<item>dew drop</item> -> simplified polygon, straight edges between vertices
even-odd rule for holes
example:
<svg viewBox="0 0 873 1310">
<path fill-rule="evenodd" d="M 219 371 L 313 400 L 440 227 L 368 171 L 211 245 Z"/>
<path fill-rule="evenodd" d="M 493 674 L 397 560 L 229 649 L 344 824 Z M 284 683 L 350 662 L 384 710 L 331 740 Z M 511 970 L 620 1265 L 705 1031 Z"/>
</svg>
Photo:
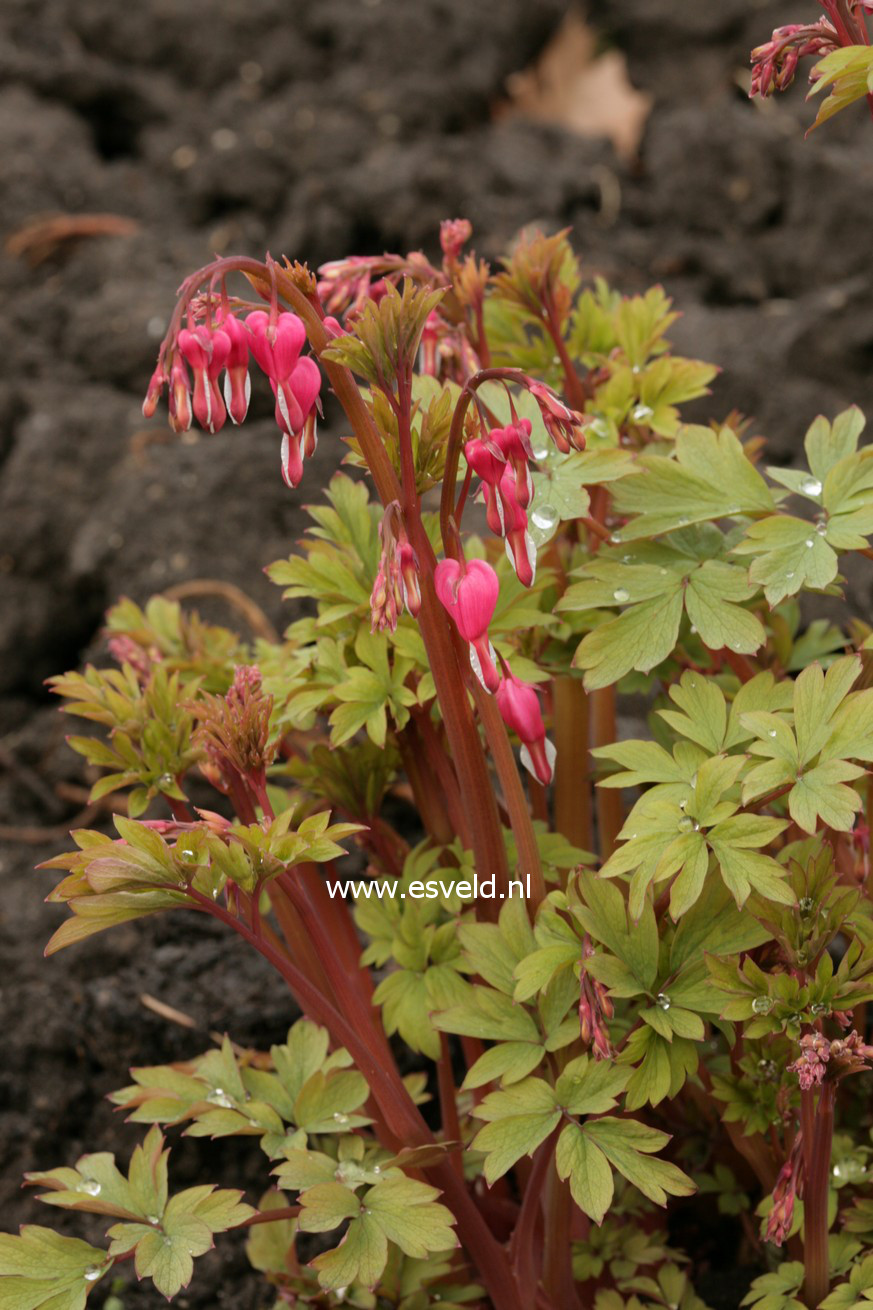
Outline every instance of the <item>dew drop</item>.
<svg viewBox="0 0 873 1310">
<path fill-rule="evenodd" d="M 634 375 L 639 375 L 641 371 L 641 367 L 637 364 L 633 365 L 631 370 Z"/>
<path fill-rule="evenodd" d="M 349 1121 L 349 1116 L 343 1113 L 335 1112 L 333 1116 L 334 1120 L 339 1124 L 347 1124 Z"/>
<path fill-rule="evenodd" d="M 658 993 L 656 1000 L 656 1005 L 664 1011 L 670 1010 L 671 1002 L 669 995 L 665 993 Z"/>
<path fill-rule="evenodd" d="M 761 1015 L 765 1015 L 769 1014 L 773 1007 L 773 1002 L 769 996 L 758 996 L 753 999 L 752 1004 L 752 1008 L 755 1014 Z"/>
<path fill-rule="evenodd" d="M 640 423 L 644 422 L 651 418 L 654 412 L 649 406 L 643 405 L 638 405 L 633 411 L 632 416 L 635 422 Z"/>
<path fill-rule="evenodd" d="M 233 1102 L 222 1087 L 217 1087 L 209 1092 L 206 1098 L 209 1103 L 226 1108 L 232 1108 Z"/>
<path fill-rule="evenodd" d="M 816 526 L 816 533 L 821 536 L 824 536 L 828 530 L 828 526 L 826 522 L 819 522 Z"/>
<path fill-rule="evenodd" d="M 620 541 L 620 536 L 616 533 L 612 533 L 609 539 L 611 544 L 618 544 Z"/>
<path fill-rule="evenodd" d="M 801 482 L 800 487 L 801 492 L 810 496 L 819 496 L 822 490 L 822 483 L 817 479 L 810 477 Z"/>
<path fill-rule="evenodd" d="M 844 1169 L 840 1161 L 833 1165 L 832 1170 L 833 1177 L 836 1179 L 842 1179 L 845 1175 Z"/>
<path fill-rule="evenodd" d="M 158 785 L 161 787 L 170 787 L 174 786 L 175 780 L 170 773 L 163 773 L 158 780 Z"/>
<path fill-rule="evenodd" d="M 555 527 L 559 518 L 558 513 L 554 506 L 547 504 L 536 508 L 532 513 L 531 518 L 532 523 L 538 528 L 543 531 L 548 531 Z"/>
<path fill-rule="evenodd" d="M 777 738 L 777 729 L 772 729 L 768 731 L 768 736 L 772 738 Z"/>
<path fill-rule="evenodd" d="M 84 1279 L 89 1282 L 93 1282 L 99 1279 L 101 1274 L 101 1270 L 98 1266 L 90 1265 L 84 1269 L 83 1274 Z"/>
<path fill-rule="evenodd" d="M 813 1016 L 818 1017 L 828 1012 L 829 1007 L 823 1003 L 815 1003 L 810 1008 L 810 1012 Z"/>
<path fill-rule="evenodd" d="M 678 520 L 679 527 L 686 526 L 690 520 L 685 516 L 681 516 Z"/>
<path fill-rule="evenodd" d="M 630 599 L 628 591 L 623 588 L 616 588 L 613 593 L 614 600 L 619 603 L 625 603 Z"/>
<path fill-rule="evenodd" d="M 382 1172 L 381 1166 L 375 1164 L 372 1169 L 372 1173 L 378 1175 Z"/>
<path fill-rule="evenodd" d="M 798 904 L 798 908 L 803 916 L 807 917 L 811 915 L 815 908 L 815 902 L 813 898 L 808 896 L 806 896 L 799 899 Z"/>
<path fill-rule="evenodd" d="M 795 575 L 794 571 L 788 571 L 785 576 L 787 581 L 789 581 L 793 579 Z"/>
<path fill-rule="evenodd" d="M 85 1178 L 78 1185 L 76 1190 L 82 1193 L 95 1197 L 99 1195 L 101 1191 L 101 1184 L 97 1181 L 93 1179 Z"/>
<path fill-rule="evenodd" d="M 159 1225 L 161 1222 L 161 1216 L 153 1214 L 146 1215 L 147 1222 L 153 1225 Z"/>
<path fill-rule="evenodd" d="M 814 546 L 814 538 L 807 538 L 805 542 L 805 547 L 812 549 Z"/>
<path fill-rule="evenodd" d="M 549 446 L 541 446 L 533 449 L 533 455 L 536 460 L 540 461 L 546 459 L 549 454 Z"/>
<path fill-rule="evenodd" d="M 694 822 L 689 816 L 685 815 L 678 821 L 678 830 L 683 833 L 692 831 L 694 827 Z"/>
</svg>

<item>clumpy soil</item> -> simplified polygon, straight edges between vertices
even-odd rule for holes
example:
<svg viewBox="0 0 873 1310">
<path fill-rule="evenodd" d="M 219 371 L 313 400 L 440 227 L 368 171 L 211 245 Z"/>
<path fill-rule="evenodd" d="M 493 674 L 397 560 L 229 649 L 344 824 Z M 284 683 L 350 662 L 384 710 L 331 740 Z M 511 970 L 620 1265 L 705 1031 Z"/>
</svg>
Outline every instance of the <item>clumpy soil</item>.
<svg viewBox="0 0 873 1310">
<path fill-rule="evenodd" d="M 44 964 L 40 951 L 60 915 L 41 901 L 51 882 L 32 866 L 64 846 L 85 779 L 42 681 L 97 652 L 102 611 L 120 593 L 139 599 L 189 578 L 218 578 L 246 587 L 278 625 L 289 616 L 260 570 L 290 549 L 304 526 L 303 507 L 340 460 L 339 432 L 326 436 L 297 493 L 278 478 L 278 441 L 263 397 L 246 429 L 178 443 L 153 424 L 146 437 L 139 407 L 180 278 L 215 252 L 286 253 L 316 263 L 345 254 L 434 246 L 440 218 L 461 215 L 473 220 L 479 252 L 494 258 L 524 223 L 571 227 L 588 266 L 629 292 L 661 280 L 685 313 L 672 332 L 677 348 L 723 365 L 705 414 L 741 409 L 770 440 L 773 458 L 789 462 L 814 414 L 873 403 L 873 329 L 867 249 L 873 188 L 869 127 L 860 109 L 804 143 L 810 112 L 799 88 L 776 105 L 750 106 L 740 87 L 749 49 L 778 24 L 818 14 L 813 1 L 591 0 L 587 16 L 604 42 L 625 52 L 632 80 L 655 99 L 637 162 L 620 164 L 608 143 L 498 113 L 510 75 L 533 62 L 567 13 L 565 0 L 419 0 L 222 0 L 142 0 L 6 0 L 0 13 L 0 239 L 47 213 L 113 213 L 137 220 L 134 234 L 65 242 L 35 266 L 11 252 L 1 254 L 0 399 L 0 1020 L 5 1052 L 0 1073 L 0 1208 L 5 1229 L 47 1215 L 18 1185 L 23 1170 L 71 1162 L 85 1149 L 116 1149 L 125 1159 L 137 1139 L 102 1098 L 125 1081 L 127 1065 L 185 1058 L 205 1048 L 216 1031 L 262 1046 L 283 1037 L 295 1009 L 265 965 L 209 922 L 188 914 L 123 927 Z M 246 1271 L 239 1240 L 203 1259 L 182 1307 L 262 1307 L 270 1298 Z M 182 1141 L 174 1154 L 174 1181 L 243 1182 L 255 1196 L 266 1175 L 257 1150 Z M 743 1284 L 727 1281 L 738 1248 L 712 1249 L 704 1294 L 714 1307 L 737 1305 Z M 194 1030 L 169 1023 L 142 1004 L 145 994 L 192 1016 Z M 158 1305 L 157 1293 L 125 1289 L 125 1307 Z M 870 590 L 857 587 L 856 600 L 865 614 Z"/>
</svg>

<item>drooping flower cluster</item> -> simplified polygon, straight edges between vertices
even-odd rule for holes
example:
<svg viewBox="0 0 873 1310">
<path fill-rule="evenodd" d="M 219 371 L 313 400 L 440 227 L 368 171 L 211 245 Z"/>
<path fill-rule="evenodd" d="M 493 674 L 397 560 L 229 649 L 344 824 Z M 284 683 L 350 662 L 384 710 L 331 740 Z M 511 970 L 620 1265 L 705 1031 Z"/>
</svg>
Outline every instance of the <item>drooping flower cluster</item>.
<svg viewBox="0 0 873 1310">
<path fill-rule="evenodd" d="M 480 479 L 486 506 L 486 518 L 491 531 L 504 538 L 507 555 L 523 585 L 532 586 L 535 577 L 536 549 L 528 529 L 528 510 L 534 495 L 529 465 L 535 458 L 531 443 L 532 425 L 529 419 L 515 419 L 503 428 L 493 428 L 467 442 L 464 452 L 468 465 Z M 528 379 L 526 384 L 539 405 L 545 426 L 562 453 L 568 453 L 572 447 L 582 451 L 585 447 L 582 416 L 567 408 L 549 388 Z"/>
<path fill-rule="evenodd" d="M 254 309 L 243 319 L 236 316 L 224 299 L 216 305 L 212 296 L 189 307 L 188 325 L 164 344 L 142 408 L 145 416 L 152 417 L 164 388 L 168 385 L 170 425 L 176 432 L 188 431 L 194 419 L 204 430 L 216 434 L 224 425 L 229 415 L 233 424 L 241 424 L 247 415 L 251 391 L 249 360 L 251 354 L 268 379 L 276 399 L 275 418 L 282 434 L 281 461 L 283 478 L 289 486 L 296 487 L 302 478 L 304 457 L 312 456 L 316 447 L 321 374 L 313 358 L 301 354 L 307 336 L 302 321 L 294 313 Z M 224 371 L 223 391 L 218 385 Z M 194 375 L 192 393 L 189 371 Z"/>
<path fill-rule="evenodd" d="M 594 956 L 595 952 L 590 937 L 586 933 L 582 946 L 582 959 L 583 965 L 580 978 L 581 986 L 579 1005 L 580 1035 L 585 1046 L 592 1048 L 595 1060 L 611 1059 L 614 1055 L 606 1022 L 614 1016 L 614 1006 L 605 986 L 589 975 L 584 966 L 585 960 Z"/>
<path fill-rule="evenodd" d="M 782 1246 L 790 1231 L 793 1223 L 796 1199 L 802 1194 L 804 1171 L 804 1158 L 802 1140 L 802 1133 L 798 1129 L 788 1157 L 780 1171 L 772 1195 L 773 1205 L 767 1222 L 766 1239 L 777 1246 Z"/>
<path fill-rule="evenodd" d="M 421 605 L 418 558 L 408 539 L 402 520 L 399 504 L 395 501 L 388 506 L 379 528 L 382 549 L 377 576 L 370 596 L 371 616 L 371 631 L 396 630 L 400 612 L 405 607 L 413 618 L 418 616 Z"/>
<path fill-rule="evenodd" d="M 751 57 L 753 66 L 750 95 L 765 97 L 776 91 L 784 91 L 793 81 L 800 59 L 809 56 L 819 58 L 840 47 L 841 43 L 837 32 L 827 18 L 813 24 L 791 24 L 775 29 L 770 40 L 752 50 Z"/>
</svg>

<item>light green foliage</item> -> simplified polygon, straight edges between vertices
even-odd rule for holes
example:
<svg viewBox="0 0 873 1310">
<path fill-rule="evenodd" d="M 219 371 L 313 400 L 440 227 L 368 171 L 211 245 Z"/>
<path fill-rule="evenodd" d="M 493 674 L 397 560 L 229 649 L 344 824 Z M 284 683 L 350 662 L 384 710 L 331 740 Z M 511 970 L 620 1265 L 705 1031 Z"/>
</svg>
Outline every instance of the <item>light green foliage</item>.
<svg viewBox="0 0 873 1310">
<path fill-rule="evenodd" d="M 271 1047 L 269 1061 L 252 1059 L 252 1053 L 236 1054 L 229 1039 L 191 1063 L 132 1069 L 135 1082 L 112 1095 L 113 1102 L 129 1111 L 129 1118 L 135 1122 L 173 1124 L 189 1121 L 188 1135 L 218 1137 L 233 1135 L 258 1136 L 267 1155 L 275 1159 L 292 1146 L 305 1145 L 307 1135 L 350 1133 L 367 1125 L 371 1120 L 360 1112 L 370 1092 L 362 1075 L 349 1067 L 351 1059 L 342 1047 L 328 1054 L 328 1032 L 303 1018 L 292 1026 L 285 1043 Z"/>
<path fill-rule="evenodd" d="M 291 864 L 303 861 L 327 862 L 344 853 L 336 841 L 360 830 L 357 824 L 329 825 L 329 813 L 310 815 L 292 829 L 295 811 L 290 808 L 265 825 L 230 824 L 220 837 L 206 826 L 182 833 L 172 844 L 147 825 L 117 815 L 114 820 L 119 840 L 83 829 L 74 835 L 79 850 L 48 860 L 43 867 L 68 869 L 68 875 L 51 893 L 49 900 L 68 904 L 72 914 L 54 933 L 45 951 L 50 954 L 118 923 L 190 904 L 194 896 L 216 899 L 229 882 L 250 893 L 283 872 Z"/>
<path fill-rule="evenodd" d="M 844 109 L 873 93 L 873 54 L 867 45 L 851 45 L 830 52 L 815 65 L 810 96 L 829 92 L 819 109 L 813 128 L 829 120 Z"/>
<path fill-rule="evenodd" d="M 775 1272 L 763 1275 L 755 1280 L 750 1291 L 741 1303 L 742 1306 L 753 1306 L 757 1310 L 804 1310 L 804 1303 L 800 1298 L 800 1290 L 805 1276 L 802 1262 L 792 1261 L 780 1264 Z"/>
<path fill-rule="evenodd" d="M 324 358 L 345 366 L 376 389 L 393 386 L 399 374 L 414 361 L 422 331 L 428 315 L 440 302 L 443 293 L 420 288 L 410 279 L 405 282 L 401 293 L 390 283 L 380 301 L 366 300 L 350 331 L 333 341 L 323 353 Z"/>
<path fill-rule="evenodd" d="M 39 1228 L 25 1229 L 20 1240 L 0 1234 L 0 1274 L 21 1274 L 47 1284 L 45 1297 L 39 1285 L 16 1285 L 22 1307 L 54 1309 L 83 1306 L 89 1285 L 105 1275 L 115 1258 L 133 1251 L 137 1277 L 150 1277 L 158 1291 L 169 1299 L 190 1282 L 194 1258 L 213 1248 L 213 1235 L 241 1225 L 256 1212 L 241 1202 L 241 1192 L 202 1185 L 169 1196 L 167 1170 L 169 1151 L 163 1149 L 164 1140 L 155 1126 L 133 1153 L 127 1178 L 118 1169 L 111 1153 L 84 1155 L 74 1167 L 26 1174 L 27 1182 L 48 1189 L 39 1199 L 62 1208 L 89 1212 L 118 1219 L 106 1232 L 112 1240 L 107 1252 Z"/>
<path fill-rule="evenodd" d="M 177 780 L 187 772 L 200 756 L 192 741 L 194 718 L 182 704 L 182 675 L 168 672 L 164 665 L 157 665 L 148 675 L 144 684 L 129 664 L 119 671 L 87 668 L 84 674 L 72 673 L 51 680 L 52 689 L 71 703 L 64 707 L 66 712 L 103 725 L 111 730 L 108 741 L 88 736 L 70 736 L 69 744 L 91 764 L 111 771 L 91 788 L 92 802 L 126 787 L 133 786 L 129 803 L 132 816 L 140 815 L 158 794 L 183 801 L 186 797 Z M 193 695 L 197 684 L 188 683 L 185 694 Z"/>
<path fill-rule="evenodd" d="M 103 1277 L 112 1264 L 105 1251 L 79 1239 L 61 1236 L 50 1229 L 36 1225 L 24 1225 L 19 1236 L 0 1232 L 0 1304 L 20 1310 L 83 1310 L 90 1288 Z"/>
</svg>

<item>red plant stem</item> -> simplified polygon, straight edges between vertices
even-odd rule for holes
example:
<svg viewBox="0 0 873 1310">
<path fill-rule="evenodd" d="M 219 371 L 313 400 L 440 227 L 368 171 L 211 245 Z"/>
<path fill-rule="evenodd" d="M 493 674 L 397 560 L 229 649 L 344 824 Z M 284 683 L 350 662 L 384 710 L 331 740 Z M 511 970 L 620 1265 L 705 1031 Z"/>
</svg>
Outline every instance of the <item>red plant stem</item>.
<svg viewBox="0 0 873 1310">
<path fill-rule="evenodd" d="M 312 906 L 314 912 L 325 925 L 348 974 L 368 998 L 372 996 L 373 986 L 370 971 L 360 964 L 361 945 L 349 906 L 343 896 L 330 896 L 318 864 L 306 863 L 295 866 L 296 877 L 304 887 L 308 901 Z M 331 864 L 331 873 L 336 874 L 335 867 Z"/>
<path fill-rule="evenodd" d="M 604 862 L 614 851 L 618 835 L 623 823 L 623 812 L 620 790 L 611 788 L 596 788 L 596 804 L 600 857 Z M 590 695 L 592 746 L 612 745 L 617 739 L 616 716 L 616 700 L 615 685 L 593 690 Z"/>
<path fill-rule="evenodd" d="M 430 763 L 414 721 L 411 720 L 407 727 L 395 735 L 404 770 L 411 786 L 417 810 L 425 828 L 434 841 L 443 846 L 451 844 L 457 831 L 449 815 L 442 778 L 428 767 Z"/>
<path fill-rule="evenodd" d="M 442 1131 L 445 1140 L 458 1142 L 462 1141 L 449 1042 L 445 1033 L 440 1033 L 440 1056 L 437 1062 L 437 1069 Z M 463 1162 L 459 1152 L 453 1152 L 450 1162 L 460 1178 L 463 1178 Z"/>
<path fill-rule="evenodd" d="M 465 813 L 458 787 L 458 783 L 448 755 L 428 709 L 412 707 L 411 712 L 418 738 L 424 751 L 428 766 L 433 772 L 442 793 L 454 835 L 460 836 L 463 844 L 469 848 L 472 843 Z"/>
<path fill-rule="evenodd" d="M 588 764 L 589 713 L 587 696 L 580 678 L 563 675 L 553 679 L 553 734 L 557 753 L 555 773 L 554 798 L 555 828 L 571 843 L 587 851 L 593 849 L 592 808 Z"/>
<path fill-rule="evenodd" d="M 541 1227 L 541 1207 L 545 1182 L 554 1153 L 560 1124 L 536 1150 L 523 1195 L 522 1204 L 510 1244 L 511 1259 L 522 1294 L 528 1304 L 534 1304 L 539 1278 L 539 1272 L 537 1258 L 537 1232 Z"/>
<path fill-rule="evenodd" d="M 269 1211 L 261 1211 L 233 1227 L 237 1229 L 249 1228 L 260 1224 L 298 1218 L 301 1208 L 298 1204 L 293 1206 L 284 1207 Z"/>
<path fill-rule="evenodd" d="M 558 324 L 555 318 L 554 313 L 550 308 L 545 324 L 551 337 L 560 360 L 564 376 L 564 383 L 566 396 L 572 408 L 578 411 L 583 411 L 588 399 L 585 389 L 567 350 Z"/>
<path fill-rule="evenodd" d="M 821 1085 L 817 1107 L 813 1109 L 815 1088 L 801 1090 L 801 1109 L 805 1171 L 804 1194 L 804 1298 L 807 1306 L 814 1310 L 828 1294 L 830 1283 L 828 1244 L 828 1206 L 834 1115 L 834 1083 L 826 1082 Z"/>
<path fill-rule="evenodd" d="M 757 671 L 748 658 L 741 654 L 726 647 L 719 653 L 744 684 L 756 676 Z"/>
<path fill-rule="evenodd" d="M 501 787 L 517 849 L 519 872 L 525 886 L 530 885 L 529 912 L 533 918 L 534 910 L 547 893 L 536 839 L 523 788 L 506 729 L 494 699 L 475 681 L 472 686 L 475 704 L 484 728 L 487 741 Z"/>
<path fill-rule="evenodd" d="M 187 893 L 201 910 L 218 918 L 238 933 L 266 958 L 282 976 L 304 1010 L 314 1021 L 325 1025 L 335 1042 L 346 1047 L 366 1080 L 386 1120 L 392 1124 L 408 1146 L 431 1144 L 434 1138 L 413 1102 L 392 1061 L 387 1064 L 372 1051 L 366 1039 L 319 991 L 299 969 L 272 948 L 269 942 L 256 936 L 246 924 L 194 889 Z M 458 1223 L 459 1235 L 492 1299 L 494 1310 L 527 1310 L 511 1272 L 506 1254 L 485 1223 L 467 1189 L 447 1161 L 428 1166 L 426 1171 L 436 1186 L 440 1187 Z"/>
<path fill-rule="evenodd" d="M 549 1159 L 550 1166 L 546 1178 L 544 1202 L 544 1232 L 543 1287 L 555 1306 L 563 1310 L 578 1310 L 580 1303 L 573 1276 L 572 1261 L 571 1222 L 574 1208 L 568 1182 L 560 1179 L 557 1172 L 553 1151 Z"/>
<path fill-rule="evenodd" d="M 523 383 L 526 376 L 521 369 L 507 368 L 484 368 L 468 379 L 455 408 L 446 449 L 446 458 L 441 495 L 440 514 L 441 535 L 445 552 L 449 556 L 455 548 L 452 527 L 457 477 L 463 436 L 465 415 L 478 387 L 490 380 Z"/>
<path fill-rule="evenodd" d="M 194 816 L 187 805 L 183 802 L 168 796 L 164 797 L 173 815 L 177 822 L 188 823 L 194 822 Z"/>
</svg>

